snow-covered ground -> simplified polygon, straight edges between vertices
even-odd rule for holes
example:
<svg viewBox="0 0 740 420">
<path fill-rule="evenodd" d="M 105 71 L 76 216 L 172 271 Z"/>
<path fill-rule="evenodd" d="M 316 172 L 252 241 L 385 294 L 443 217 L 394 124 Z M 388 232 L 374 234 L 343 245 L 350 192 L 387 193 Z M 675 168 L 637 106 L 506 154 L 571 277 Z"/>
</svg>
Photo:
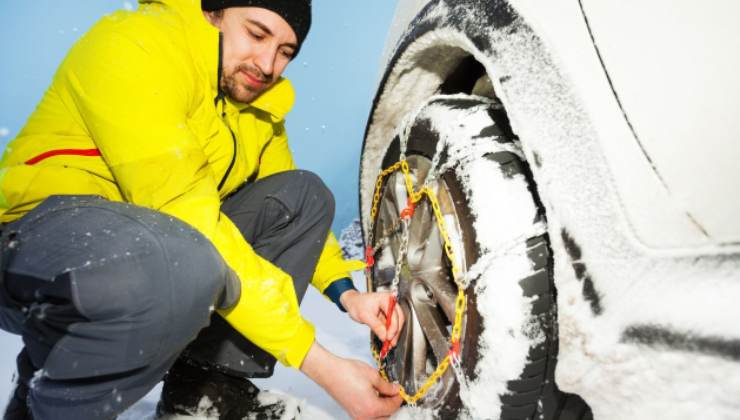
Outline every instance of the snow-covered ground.
<svg viewBox="0 0 740 420">
<path fill-rule="evenodd" d="M 302 314 L 315 325 L 317 338 L 320 343 L 339 356 L 357 359 L 373 364 L 369 346 L 369 329 L 354 322 L 347 316 L 340 312 L 334 304 L 324 298 L 314 289 L 310 288 L 301 306 Z M 252 381 L 262 389 L 271 391 L 265 398 L 278 396 L 288 402 L 288 408 L 300 406 L 302 418 L 316 420 L 344 419 L 348 417 L 338 404 L 331 399 L 324 391 L 299 371 L 283 367 L 278 363 L 274 376 L 268 379 L 256 379 Z M 0 330 L 0 387 L 0 407 L 4 408 L 13 388 L 12 380 L 15 372 L 15 358 L 22 345 L 21 338 Z M 119 416 L 119 420 L 150 420 L 154 418 L 154 412 L 161 388 L 158 384 L 148 395 Z M 349 230 L 360 228 L 356 223 L 342 233 L 342 243 L 346 253 L 355 258 L 362 254 L 359 232 Z M 354 273 L 354 281 L 359 290 L 365 290 L 365 281 L 362 273 Z M 207 416 L 201 417 L 187 417 L 188 420 L 206 420 Z M 170 420 L 185 420 L 184 416 Z"/>
</svg>

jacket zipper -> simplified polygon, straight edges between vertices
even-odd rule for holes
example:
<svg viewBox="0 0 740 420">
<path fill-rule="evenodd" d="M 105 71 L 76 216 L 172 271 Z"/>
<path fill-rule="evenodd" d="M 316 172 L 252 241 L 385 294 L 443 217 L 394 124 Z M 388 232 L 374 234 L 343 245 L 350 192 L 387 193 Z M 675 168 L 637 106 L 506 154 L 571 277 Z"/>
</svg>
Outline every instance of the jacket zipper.
<svg viewBox="0 0 740 420">
<path fill-rule="evenodd" d="M 214 105 L 217 107 L 219 102 L 221 102 L 221 116 L 232 137 L 233 145 L 233 152 L 231 161 L 226 171 L 218 185 L 217 191 L 221 191 L 229 175 L 232 170 L 235 163 L 237 150 L 237 139 L 228 121 L 225 110 L 225 95 L 220 86 L 220 82 L 222 75 L 223 40 L 222 33 L 219 33 L 219 55 L 218 60 L 217 95 L 214 101 Z"/>
</svg>

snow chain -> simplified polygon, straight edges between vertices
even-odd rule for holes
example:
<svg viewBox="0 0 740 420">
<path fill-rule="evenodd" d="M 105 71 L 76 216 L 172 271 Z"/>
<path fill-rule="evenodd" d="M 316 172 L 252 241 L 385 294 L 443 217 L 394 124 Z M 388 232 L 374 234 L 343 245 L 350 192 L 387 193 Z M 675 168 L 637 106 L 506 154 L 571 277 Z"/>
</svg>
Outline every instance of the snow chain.
<svg viewBox="0 0 740 420">
<path fill-rule="evenodd" d="M 404 176 L 408 199 L 408 207 L 401 212 L 400 216 L 405 228 L 401 244 L 407 244 L 409 232 L 408 225 L 416 205 L 426 196 L 432 207 L 440 233 L 444 242 L 444 251 L 451 265 L 453 278 L 457 286 L 458 290 L 455 307 L 455 318 L 450 339 L 450 349 L 447 354 L 427 380 L 414 395 L 409 395 L 401 385 L 400 396 L 409 404 L 413 405 L 424 396 L 433 385 L 444 375 L 450 364 L 458 369 L 460 362 L 460 340 L 462 325 L 462 318 L 466 303 L 466 298 L 460 276 L 461 274 L 435 193 L 425 185 L 418 192 L 414 190 L 407 160 L 401 160 L 383 171 L 377 178 L 371 211 L 371 221 L 374 226 L 380 199 L 380 192 L 385 178 L 400 169 Z M 366 251 L 367 273 L 369 279 L 372 274 L 371 269 L 375 262 L 374 256 L 379 247 L 374 245 L 373 229 L 369 229 L 369 245 Z M 371 342 L 371 349 L 381 375 L 384 379 L 389 380 L 384 368 L 384 359 Z M 393 296 L 397 295 L 400 269 L 396 268 L 391 291 Z M 397 267 L 405 256 L 405 251 L 401 251 L 398 256 Z"/>
</svg>

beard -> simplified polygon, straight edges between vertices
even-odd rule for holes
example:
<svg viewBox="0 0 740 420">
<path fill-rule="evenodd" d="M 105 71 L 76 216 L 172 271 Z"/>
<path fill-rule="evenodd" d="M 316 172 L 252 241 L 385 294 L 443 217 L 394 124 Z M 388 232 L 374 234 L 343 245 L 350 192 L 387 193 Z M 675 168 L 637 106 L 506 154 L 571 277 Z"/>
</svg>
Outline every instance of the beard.
<svg viewBox="0 0 740 420">
<path fill-rule="evenodd" d="M 231 99 L 240 103 L 250 103 L 271 87 L 274 83 L 271 76 L 267 76 L 255 67 L 245 64 L 240 64 L 234 70 L 229 73 L 225 71 L 220 85 L 224 93 Z M 243 73 L 247 73 L 254 78 L 264 83 L 260 88 L 239 80 L 244 78 Z"/>
</svg>

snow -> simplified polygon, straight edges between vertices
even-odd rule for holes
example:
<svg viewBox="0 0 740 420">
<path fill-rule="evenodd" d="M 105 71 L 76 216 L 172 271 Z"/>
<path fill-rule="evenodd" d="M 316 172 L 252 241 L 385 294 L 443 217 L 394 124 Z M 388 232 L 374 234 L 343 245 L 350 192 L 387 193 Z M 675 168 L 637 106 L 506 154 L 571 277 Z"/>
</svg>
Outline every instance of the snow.
<svg viewBox="0 0 740 420">
<path fill-rule="evenodd" d="M 284 404 L 285 410 L 281 418 L 288 420 L 297 418 L 302 412 L 302 402 L 288 395 L 272 392 L 261 392 L 258 397 L 258 400 L 261 406 L 270 406 L 282 401 Z M 246 420 L 257 420 L 257 416 L 249 416 Z M 311 414 L 315 417 L 315 412 Z"/>
<path fill-rule="evenodd" d="M 301 305 L 301 313 L 316 326 L 316 338 L 323 346 L 339 356 L 361 360 L 374 366 L 369 345 L 369 329 L 352 321 L 344 314 L 337 316 L 339 312 L 335 305 L 310 288 Z M 278 363 L 272 378 L 251 380 L 264 391 L 259 398 L 266 403 L 279 398 L 284 401 L 289 409 L 286 415 L 294 412 L 300 408 L 301 418 L 321 420 L 343 419 L 347 418 L 346 413 L 329 395 L 299 371 L 284 367 Z M 0 400 L 0 410 L 4 408 L 14 388 L 15 358 L 22 345 L 20 337 L 0 330 Z M 153 420 L 155 408 L 161 391 L 160 383 L 150 393 L 119 416 L 119 420 Z M 203 410 L 195 416 L 172 416 L 165 420 L 211 420 L 215 417 L 208 417 L 208 401 L 203 401 Z M 348 255 L 365 255 L 360 245 L 355 241 L 351 242 L 339 241 Z M 356 221 L 339 236 L 347 238 L 356 238 Z M 359 289 L 364 289 L 364 275 L 360 272 L 355 272 L 352 278 Z"/>
<path fill-rule="evenodd" d="M 204 419 L 219 418 L 220 414 L 218 410 L 213 404 L 209 397 L 203 396 L 198 403 L 197 408 L 187 416 L 177 415 L 167 416 L 169 420 L 181 418 L 189 418 Z M 182 409 L 182 406 L 177 408 Z M 191 410 L 186 410 L 189 412 Z"/>
<path fill-rule="evenodd" d="M 366 171 L 377 174 L 387 147 L 396 134 L 400 134 L 398 129 L 407 125 L 426 103 L 436 92 L 446 71 L 451 71 L 461 58 L 469 53 L 486 63 L 485 55 L 474 46 L 470 40 L 458 33 L 444 28 L 423 36 L 409 47 L 399 59 L 383 89 L 382 98 L 374 112 L 362 156 L 362 174 L 360 182 L 361 210 L 366 213 L 375 187 L 375 175 L 364 176 Z M 448 9 L 442 4 L 431 11 L 433 16 L 442 16 Z"/>
<path fill-rule="evenodd" d="M 409 406 L 405 406 L 402 410 L 400 410 L 395 414 L 391 417 L 395 420 L 435 420 L 435 411 L 427 409 L 417 406 L 413 407 Z"/>
<path fill-rule="evenodd" d="M 263 406 L 270 406 L 282 401 L 284 409 L 280 419 L 290 420 L 300 418 L 321 419 L 331 419 L 332 417 L 318 408 L 307 405 L 306 401 L 287 394 L 271 391 L 262 391 L 257 397 L 257 401 Z M 218 420 L 219 416 L 218 410 L 213 406 L 213 402 L 205 395 L 199 402 L 197 409 L 189 415 L 167 415 L 160 418 L 163 420 Z M 136 405 L 119 417 L 119 420 L 140 420 L 143 418 L 147 420 L 152 419 L 152 413 L 153 407 L 149 404 L 140 404 Z M 260 418 L 257 414 L 245 416 L 243 420 L 258 420 Z M 278 413 L 271 413 L 274 415 Z"/>
<path fill-rule="evenodd" d="M 339 238 L 339 241 L 342 247 L 343 256 L 348 259 L 364 260 L 365 256 L 364 253 L 363 240 L 360 219 L 356 217 L 349 226 L 342 231 Z"/>
</svg>

